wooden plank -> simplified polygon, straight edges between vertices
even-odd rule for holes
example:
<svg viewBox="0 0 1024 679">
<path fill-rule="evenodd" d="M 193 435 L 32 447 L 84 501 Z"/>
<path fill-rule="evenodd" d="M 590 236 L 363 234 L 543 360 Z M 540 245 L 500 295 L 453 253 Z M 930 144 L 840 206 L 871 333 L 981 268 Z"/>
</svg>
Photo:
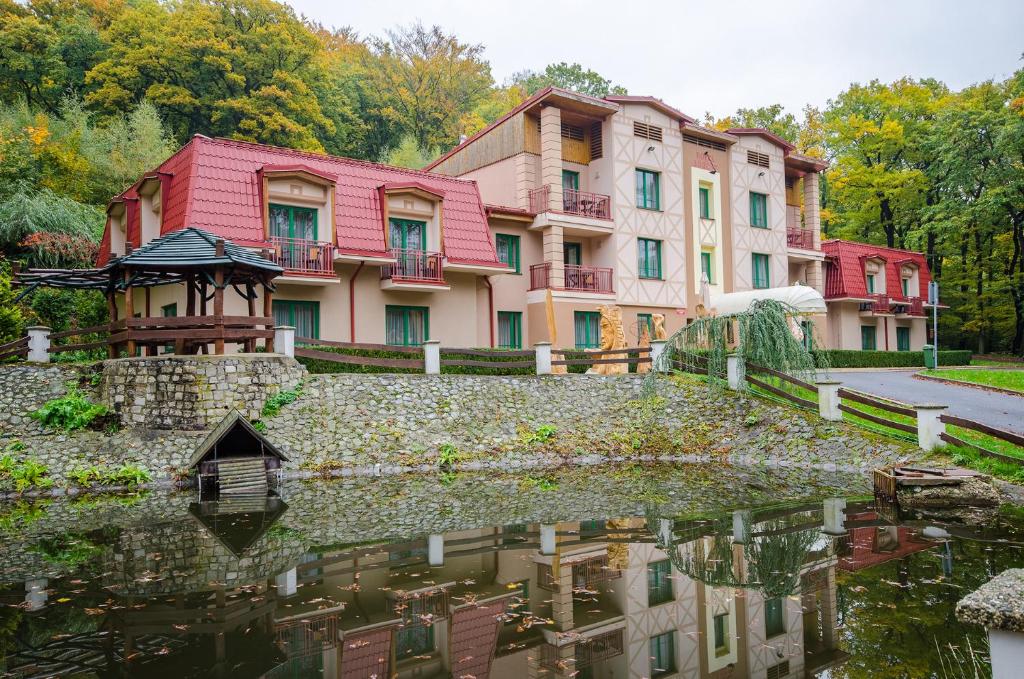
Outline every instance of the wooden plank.
<svg viewBox="0 0 1024 679">
<path fill-rule="evenodd" d="M 973 449 L 983 456 L 986 457 L 1022 466 L 1024 466 L 1024 459 L 989 450 L 976 444 L 967 442 L 951 434 L 945 432 L 939 435 L 942 440 L 953 445 Z"/>
<path fill-rule="evenodd" d="M 897 422 L 885 419 L 850 407 L 841 403 L 838 408 L 844 412 L 880 425 L 917 435 L 917 426 Z"/>
<path fill-rule="evenodd" d="M 885 410 L 894 413 L 916 418 L 916 411 L 912 408 L 891 403 L 866 395 L 840 388 L 837 394 L 842 398 L 847 399 L 861 404 Z"/>
<path fill-rule="evenodd" d="M 124 319 L 127 323 L 127 328 L 141 328 L 154 327 L 177 328 L 187 328 L 199 326 L 211 326 L 216 324 L 217 318 L 211 315 L 204 316 L 186 316 L 170 317 L 148 318 L 134 318 Z"/>
<path fill-rule="evenodd" d="M 86 343 L 70 344 L 58 346 L 50 346 L 49 353 L 54 354 L 73 351 L 84 351 L 108 346 L 108 340 L 101 340 L 94 342 Z"/>
<path fill-rule="evenodd" d="M 746 364 L 746 373 L 752 372 L 765 374 L 773 376 L 810 391 L 817 392 L 817 386 L 790 375 L 783 372 L 753 364 Z"/>
<path fill-rule="evenodd" d="M 413 354 L 422 356 L 423 351 L 422 347 L 395 345 L 360 343 L 351 343 L 314 339 L 316 338 L 296 337 L 295 344 L 316 345 L 352 349 L 376 351 L 383 351 Z"/>
<path fill-rule="evenodd" d="M 623 349 L 594 351 L 584 350 L 552 350 L 552 354 L 563 355 L 567 353 L 582 353 L 589 357 L 615 356 L 621 354 L 628 354 L 633 355 L 641 353 L 646 353 L 650 352 L 650 347 L 632 347 Z"/>
<path fill-rule="evenodd" d="M 552 365 L 562 365 L 566 366 L 585 365 L 612 364 L 630 364 L 651 363 L 651 360 L 648 356 L 643 358 L 611 359 L 572 359 L 568 360 L 552 361 Z"/>
<path fill-rule="evenodd" d="M 424 364 L 422 360 L 408 359 L 393 359 L 357 356 L 297 347 L 294 356 L 340 363 L 383 367 L 424 369 Z"/>
<path fill-rule="evenodd" d="M 471 356 L 492 357 L 535 357 L 535 351 L 531 350 L 519 350 L 501 351 L 480 349 L 447 348 L 443 347 L 439 349 L 441 355 L 450 354 L 454 354 Z"/>
<path fill-rule="evenodd" d="M 817 402 L 802 398 L 792 394 L 780 388 L 757 379 L 747 374 L 746 380 L 750 383 L 783 398 L 813 410 L 817 410 L 818 406 Z"/>
<path fill-rule="evenodd" d="M 21 349 L 14 349 L 3 352 L 0 352 L 0 360 L 3 360 L 17 356 L 23 358 L 27 357 L 28 353 L 28 348 L 23 348 Z"/>
<path fill-rule="evenodd" d="M 5 351 L 16 348 L 27 347 L 29 343 L 29 338 L 26 336 L 10 342 L 0 345 L 0 351 Z"/>
<path fill-rule="evenodd" d="M 473 367 L 478 367 L 498 369 L 507 368 L 535 368 L 535 361 L 494 361 L 464 360 L 442 359 L 440 362 L 442 366 Z"/>
<path fill-rule="evenodd" d="M 1024 436 L 1013 432 L 995 428 L 980 422 L 975 421 L 950 415 L 944 414 L 940 416 L 940 421 L 944 423 L 975 431 L 1024 447 Z"/>
<path fill-rule="evenodd" d="M 51 341 L 64 338 L 81 335 L 105 332 L 109 332 L 110 328 L 110 324 L 104 324 L 83 328 L 78 328 L 49 334 Z"/>
</svg>

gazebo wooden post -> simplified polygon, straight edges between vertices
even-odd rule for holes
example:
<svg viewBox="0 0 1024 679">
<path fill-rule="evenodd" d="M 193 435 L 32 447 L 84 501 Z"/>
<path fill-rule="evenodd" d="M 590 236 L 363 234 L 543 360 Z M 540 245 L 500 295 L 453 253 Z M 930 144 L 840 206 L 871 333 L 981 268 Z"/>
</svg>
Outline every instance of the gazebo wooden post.
<svg viewBox="0 0 1024 679">
<path fill-rule="evenodd" d="M 144 287 L 145 303 L 145 310 L 144 315 L 146 319 L 151 318 L 151 287 Z M 157 352 L 157 348 L 155 344 L 147 344 L 145 347 L 145 352 L 146 356 L 155 356 Z"/>
<path fill-rule="evenodd" d="M 133 331 L 131 324 L 134 317 L 134 301 L 133 288 L 130 282 L 130 274 L 126 271 L 124 275 L 125 287 L 124 293 L 125 297 L 125 313 L 127 340 L 127 353 L 129 357 L 134 356 L 136 347 L 135 341 L 133 338 Z"/>
<path fill-rule="evenodd" d="M 110 329 L 108 335 L 108 358 L 117 358 L 117 349 L 116 344 L 110 340 L 116 332 L 115 326 L 118 319 L 118 314 L 116 302 L 116 289 L 111 289 L 106 294 L 108 306 L 108 311 L 110 318 Z"/>
<path fill-rule="evenodd" d="M 263 316 L 267 318 L 272 318 L 272 293 L 268 285 L 264 281 L 263 293 Z M 274 335 L 273 333 L 265 340 L 265 349 L 267 353 L 271 353 L 275 352 Z M 271 330 L 273 330 L 273 322 L 271 322 Z"/>
<path fill-rule="evenodd" d="M 224 292 L 223 288 L 224 284 L 224 266 L 219 264 L 215 270 L 214 277 L 215 290 L 214 293 L 214 323 L 216 336 L 215 345 L 215 355 L 224 355 Z M 225 249 L 225 243 L 223 239 L 217 239 L 215 246 L 215 256 L 221 259 L 224 255 Z"/>
<path fill-rule="evenodd" d="M 203 278 L 198 284 L 199 306 L 199 315 L 205 317 L 208 312 L 207 304 L 208 290 L 208 282 Z M 208 347 L 207 343 L 203 343 L 197 350 L 197 353 L 208 354 Z"/>
<path fill-rule="evenodd" d="M 251 282 L 247 282 L 245 287 L 247 302 L 247 308 L 250 321 L 256 316 L 255 295 L 255 290 L 254 286 Z M 249 337 L 245 343 L 245 351 L 250 353 L 255 352 L 256 346 L 256 341 L 255 337 Z M 255 329 L 255 325 L 253 322 L 253 329 Z"/>
<path fill-rule="evenodd" d="M 188 273 L 186 276 L 186 305 L 185 316 L 191 318 L 195 316 L 195 287 L 194 274 Z M 181 355 L 191 353 L 189 344 L 184 339 L 180 338 L 175 341 L 175 353 Z"/>
</svg>

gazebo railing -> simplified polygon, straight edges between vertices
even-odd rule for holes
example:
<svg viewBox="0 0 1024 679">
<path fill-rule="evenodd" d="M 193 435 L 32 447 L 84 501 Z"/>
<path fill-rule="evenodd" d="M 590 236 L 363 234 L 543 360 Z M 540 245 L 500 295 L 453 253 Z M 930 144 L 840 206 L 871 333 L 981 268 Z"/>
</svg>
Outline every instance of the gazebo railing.
<svg viewBox="0 0 1024 679">
<path fill-rule="evenodd" d="M 122 319 L 115 323 L 109 341 L 115 347 L 132 342 L 137 346 L 159 346 L 174 344 L 176 352 L 192 353 L 188 348 L 220 340 L 227 342 L 250 342 L 260 339 L 272 339 L 274 335 L 274 321 L 273 317 L 243 316 L 225 316 L 206 315 L 202 316 L 162 317 L 146 317 Z"/>
</svg>

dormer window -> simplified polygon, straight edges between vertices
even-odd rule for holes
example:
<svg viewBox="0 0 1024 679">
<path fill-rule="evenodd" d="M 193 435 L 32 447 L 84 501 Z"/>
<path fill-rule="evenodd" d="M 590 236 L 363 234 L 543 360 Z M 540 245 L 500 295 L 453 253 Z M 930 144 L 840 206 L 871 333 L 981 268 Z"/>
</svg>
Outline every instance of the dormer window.
<svg viewBox="0 0 1024 679">
<path fill-rule="evenodd" d="M 868 294 L 875 294 L 875 274 L 866 274 L 866 280 L 867 290 Z"/>
<path fill-rule="evenodd" d="M 271 238 L 311 240 L 318 240 L 318 229 L 317 210 L 314 208 L 274 204 L 269 205 L 270 231 Z"/>
</svg>

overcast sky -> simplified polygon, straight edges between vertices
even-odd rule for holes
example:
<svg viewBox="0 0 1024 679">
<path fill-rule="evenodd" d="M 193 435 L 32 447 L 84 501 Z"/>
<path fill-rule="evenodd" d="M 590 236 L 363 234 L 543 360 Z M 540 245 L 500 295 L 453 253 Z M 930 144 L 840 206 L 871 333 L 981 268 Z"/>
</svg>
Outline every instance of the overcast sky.
<svg viewBox="0 0 1024 679">
<path fill-rule="evenodd" d="M 636 94 L 651 94 L 699 118 L 708 110 L 721 117 L 737 108 L 781 103 L 797 114 L 807 102 L 821 106 L 852 82 L 889 81 L 904 76 L 939 78 L 955 89 L 989 78 L 1003 79 L 1024 65 L 1024 0 L 789 0 L 785 2 L 682 0 L 662 2 L 647 0 L 358 0 L 287 0 L 298 12 L 332 27 L 351 26 L 362 35 L 382 35 L 385 29 L 419 19 L 425 24 L 438 24 L 465 42 L 482 43 L 496 81 L 500 83 L 524 67 L 540 71 L 546 64 L 563 61 L 580 63 Z"/>
</svg>

